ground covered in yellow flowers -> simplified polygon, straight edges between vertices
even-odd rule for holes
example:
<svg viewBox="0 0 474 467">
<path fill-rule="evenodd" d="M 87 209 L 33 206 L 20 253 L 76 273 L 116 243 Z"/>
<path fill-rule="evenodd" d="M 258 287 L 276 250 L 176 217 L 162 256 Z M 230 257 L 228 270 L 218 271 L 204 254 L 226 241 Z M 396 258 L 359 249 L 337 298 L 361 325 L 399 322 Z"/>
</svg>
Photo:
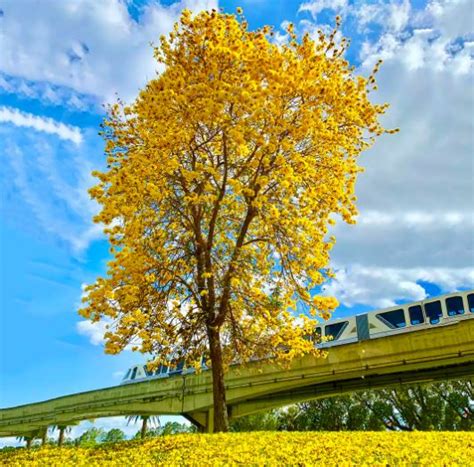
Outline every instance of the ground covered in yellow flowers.
<svg viewBox="0 0 474 467">
<path fill-rule="evenodd" d="M 10 466 L 36 465 L 41 466 L 53 465 L 70 466 L 118 465 L 122 466 L 157 465 L 247 465 L 371 465 L 474 465 L 474 433 L 420 432 L 409 433 L 367 432 L 340 432 L 336 433 L 318 432 L 254 432 L 207 435 L 188 434 L 159 437 L 144 441 L 130 441 L 90 448 L 64 447 L 20 448 L 13 451 L 0 452 L 0 464 Z"/>
</svg>

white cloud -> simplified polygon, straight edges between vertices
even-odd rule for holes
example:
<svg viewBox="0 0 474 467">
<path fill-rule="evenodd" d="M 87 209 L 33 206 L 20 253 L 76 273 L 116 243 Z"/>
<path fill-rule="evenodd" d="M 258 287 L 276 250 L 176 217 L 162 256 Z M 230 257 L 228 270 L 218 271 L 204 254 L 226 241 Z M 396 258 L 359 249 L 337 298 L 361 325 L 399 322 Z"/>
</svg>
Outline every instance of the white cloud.
<svg viewBox="0 0 474 467">
<path fill-rule="evenodd" d="M 104 334 L 107 330 L 107 326 L 110 324 L 110 320 L 104 318 L 97 322 L 93 322 L 88 320 L 79 321 L 76 325 L 77 330 L 80 335 L 87 337 L 92 344 L 98 346 L 104 344 Z"/>
<path fill-rule="evenodd" d="M 321 11 L 328 9 L 335 11 L 340 12 L 346 8 L 348 4 L 348 0 L 312 0 L 301 4 L 298 11 L 300 12 L 304 12 L 306 11 L 310 13 L 315 20 L 317 16 Z"/>
<path fill-rule="evenodd" d="M 34 228 L 35 235 L 46 234 L 51 239 L 67 245 L 75 255 L 80 256 L 92 241 L 103 237 L 102 226 L 92 222 L 92 218 L 98 211 L 98 204 L 89 198 L 87 189 L 95 183 L 90 173 L 93 166 L 91 156 L 100 154 L 101 149 L 97 148 L 96 139 L 92 138 L 90 131 L 84 131 L 84 142 L 80 145 L 66 144 L 44 132 L 27 132 L 14 127 L 1 130 L 0 146 L 2 157 L 5 194 L 15 206 L 14 216 L 10 216 L 10 221 L 19 223 L 21 227 L 27 229 Z"/>
<path fill-rule="evenodd" d="M 474 10 L 472 0 L 432 0 L 427 6 L 424 17 L 427 17 L 436 22 L 439 29 L 445 34 L 449 36 L 465 36 L 473 33 L 473 20 Z"/>
<path fill-rule="evenodd" d="M 5 77 L 0 74 L 0 89 L 1 89 L 5 92 L 13 92 L 13 87 L 8 81 Z"/>
<path fill-rule="evenodd" d="M 381 226 L 388 225 L 393 226 L 399 224 L 405 227 L 429 227 L 430 230 L 439 228 L 443 229 L 447 226 L 451 227 L 464 228 L 470 229 L 474 228 L 474 212 L 443 212 L 445 211 L 437 212 L 407 211 L 398 212 L 396 211 L 389 213 L 381 211 L 368 211 L 363 213 L 359 216 L 358 225 L 374 225 Z"/>
<path fill-rule="evenodd" d="M 361 214 L 357 227 L 338 225 L 335 231 L 338 241 L 333 253 L 334 264 L 345 266 L 344 281 L 355 280 L 351 271 L 364 268 L 357 283 L 359 288 L 373 287 L 377 294 L 361 294 L 368 305 L 392 301 L 396 298 L 411 298 L 419 292 L 417 281 L 427 277 L 426 271 L 445 271 L 429 277 L 440 281 L 446 289 L 468 284 L 471 276 L 465 272 L 474 262 L 473 228 L 474 202 L 472 183 L 474 149 L 473 43 L 465 40 L 472 32 L 472 3 L 468 0 L 434 0 L 419 11 L 406 0 L 372 3 L 319 0 L 301 4 L 299 11 L 308 11 L 314 18 L 325 9 L 353 17 L 359 32 L 383 30 L 375 40 L 371 34 L 361 49 L 361 72 L 366 74 L 378 57 L 385 60 L 378 78 L 380 91 L 372 95 L 374 99 L 392 104 L 384 120 L 386 127 L 401 127 L 400 134 L 383 136 L 360 160 L 367 171 L 360 176 L 357 192 Z M 155 65 L 148 42 L 169 30 L 184 5 L 196 9 L 215 6 L 211 1 L 183 1 L 167 7 L 156 2 L 144 8 L 137 22 L 129 16 L 124 2 L 117 0 L 96 3 L 91 0 L 55 2 L 47 9 L 24 8 L 13 2 L 6 7 L 0 39 L 8 52 L 1 62 L 0 86 L 7 92 L 16 91 L 54 103 L 70 99 L 80 106 L 85 94 L 93 94 L 107 100 L 117 90 L 122 97 L 129 98 L 155 73 Z M 48 194 L 32 185 L 28 156 L 17 138 L 6 152 L 13 170 L 15 183 L 45 230 L 55 233 L 79 252 L 100 235 L 100 227 L 91 225 L 90 219 L 98 208 L 88 198 L 85 188 L 93 183 L 88 173 L 92 164 L 82 151 L 74 151 L 72 160 L 80 176 L 72 182 L 63 176 L 62 163 L 33 144 L 30 153 L 38 155 L 39 176 L 48 181 Z M 399 271 L 388 275 L 406 285 L 398 289 L 395 285 L 377 287 L 371 284 L 381 271 Z M 79 219 L 78 225 L 70 223 L 48 196 L 67 205 L 67 210 Z M 305 19 L 298 25 L 302 30 L 313 31 L 320 26 Z M 31 122 L 19 113 L 15 119 Z"/>
<path fill-rule="evenodd" d="M 360 265 L 353 265 L 347 268 L 337 270 L 337 279 L 324 287 L 324 293 L 328 295 L 334 295 L 347 306 L 353 306 L 357 304 L 368 304 L 378 308 L 382 308 L 395 305 L 397 300 L 417 301 L 426 298 L 427 294 L 423 287 L 416 282 L 423 281 L 434 283 L 447 291 L 454 291 L 464 287 L 474 287 L 474 267 L 469 268 L 410 268 L 404 269 L 398 268 L 364 266 Z"/>
<path fill-rule="evenodd" d="M 3 7 L 2 27 L 0 31 L 0 41 L 2 45 L 2 58 L 0 62 L 0 71 L 11 76 L 72 88 L 80 93 L 93 95 L 104 101 L 111 100 L 116 92 L 126 100 L 133 98 L 144 84 L 155 75 L 157 66 L 149 42 L 158 42 L 160 35 L 169 32 L 184 7 L 196 11 L 218 7 L 216 0 L 182 0 L 167 6 L 155 1 L 143 7 L 137 22 L 129 14 L 126 2 L 122 0 L 79 0 L 72 2 L 49 2 L 47 7 L 39 8 L 34 0 L 24 0 L 20 2 L 9 2 Z"/>
<path fill-rule="evenodd" d="M 0 123 L 10 123 L 16 126 L 31 128 L 37 131 L 53 134 L 64 140 L 69 140 L 79 145 L 82 141 L 82 135 L 80 129 L 77 127 L 71 126 L 46 117 L 37 116 L 30 113 L 23 112 L 12 107 L 0 106 Z"/>
<path fill-rule="evenodd" d="M 372 3 L 364 3 L 358 4 L 350 9 L 348 13 L 354 15 L 357 20 L 357 26 L 360 31 L 366 31 L 374 24 L 382 25 L 385 29 L 396 32 L 400 31 L 407 26 L 410 18 L 411 5 L 409 0 L 401 0 L 388 2 L 379 0 L 378 2 Z"/>
<path fill-rule="evenodd" d="M 59 86 L 43 81 L 32 81 L 22 78 L 0 74 L 0 91 L 4 94 L 13 94 L 21 98 L 40 100 L 43 105 L 53 106 L 57 107 L 64 106 L 76 111 L 100 111 L 99 101 L 93 97 L 78 93 L 69 87 L 63 86 Z"/>
<path fill-rule="evenodd" d="M 2 55 L 0 62 L 0 91 L 4 94 L 14 94 L 22 98 L 41 100 L 42 105 L 63 106 L 81 111 L 96 111 L 99 103 L 112 99 L 116 93 L 126 100 L 133 98 L 144 84 L 155 75 L 157 65 L 149 41 L 158 41 L 160 35 L 169 32 L 184 7 L 195 11 L 216 7 L 215 0 L 182 0 L 167 6 L 155 0 L 141 7 L 138 20 L 131 18 L 125 0 L 77 0 L 73 2 L 53 2 L 46 8 L 38 8 L 34 0 L 25 0 L 21 2 L 10 2 L 3 6 L 2 26 L 0 32 Z M 103 238 L 102 227 L 91 223 L 91 219 L 97 212 L 98 206 L 89 199 L 87 189 L 95 183 L 90 174 L 92 167 L 97 168 L 101 161 L 92 155 L 102 154 L 102 144 L 98 145 L 94 132 L 64 124 L 55 120 L 6 107 L 0 107 L 0 121 L 13 124 L 13 128 L 5 125 L 0 141 L 7 168 L 12 176 L 5 180 L 12 196 L 21 197 L 16 204 L 29 206 L 29 212 L 15 214 L 19 222 L 38 222 L 43 232 L 61 242 L 67 242 L 75 254 L 81 254 L 95 239 Z M 82 144 L 80 150 L 66 149 L 46 136 L 53 135 L 63 140 Z M 14 127 L 35 129 L 40 133 L 19 131 Z"/>
<path fill-rule="evenodd" d="M 375 3 L 360 12 L 348 11 L 359 20 L 360 31 L 376 24 L 383 27 L 380 37 L 372 42 L 368 40 L 361 50 L 362 65 L 359 71 L 366 75 L 379 57 L 385 59 L 377 80 L 380 91 L 371 95 L 378 102 L 389 102 L 391 106 L 383 120 L 386 128 L 400 127 L 400 134 L 382 136 L 372 149 L 361 155 L 360 163 L 367 169 L 359 178 L 357 189 L 358 203 L 361 214 L 356 227 L 338 224 L 334 230 L 337 240 L 332 256 L 338 279 L 327 286 L 326 292 L 335 294 L 345 305 L 364 304 L 377 307 L 393 305 L 396 300 L 419 300 L 426 293 L 417 282 L 424 281 L 436 283 L 444 292 L 474 286 L 474 190 L 473 185 L 474 163 L 474 94 L 471 89 L 474 76 L 472 45 L 463 39 L 474 28 L 464 20 L 472 16 L 472 5 L 462 1 L 431 2 L 423 11 L 415 11 L 405 2 Z"/>
<path fill-rule="evenodd" d="M 389 12 L 388 23 L 391 28 L 396 31 L 402 30 L 407 24 L 409 19 L 410 9 L 410 4 L 409 0 L 404 0 L 400 3 L 392 2 L 389 6 Z"/>
</svg>

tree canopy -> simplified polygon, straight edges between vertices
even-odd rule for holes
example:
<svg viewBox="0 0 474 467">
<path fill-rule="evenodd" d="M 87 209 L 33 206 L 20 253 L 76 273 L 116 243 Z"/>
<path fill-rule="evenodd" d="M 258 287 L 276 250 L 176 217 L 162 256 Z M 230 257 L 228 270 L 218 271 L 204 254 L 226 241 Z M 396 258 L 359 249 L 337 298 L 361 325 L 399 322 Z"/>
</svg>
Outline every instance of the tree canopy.
<svg viewBox="0 0 474 467">
<path fill-rule="evenodd" d="M 112 428 L 107 432 L 100 436 L 100 442 L 107 443 L 113 443 L 123 441 L 127 438 L 126 437 L 125 433 L 121 430 L 117 428 Z"/>
<path fill-rule="evenodd" d="M 224 371 L 227 364 L 271 357 L 283 362 L 308 353 L 320 353 L 305 336 L 313 332 L 315 316 L 328 318 L 338 301 L 312 292 L 330 276 L 329 253 L 336 239 L 328 236 L 328 227 L 337 215 L 352 224 L 356 213 L 354 187 L 358 171 L 357 156 L 372 144 L 375 137 L 385 132 L 377 119 L 388 106 L 370 103 L 368 92 L 375 84 L 375 76 L 359 77 L 344 57 L 347 41 L 336 42 L 336 30 L 314 40 L 307 34 L 299 40 L 289 25 L 290 43 L 279 45 L 272 41 L 269 27 L 250 32 L 244 17 L 205 11 L 193 16 L 186 9 L 168 37 L 163 37 L 153 52 L 163 71 L 150 81 L 130 106 L 119 101 L 110 108 L 101 133 L 106 140 L 107 170 L 95 173 L 100 183 L 89 191 L 103 208 L 94 220 L 105 224 L 114 255 L 108 266 L 107 275 L 86 288 L 85 306 L 79 312 L 94 322 L 104 318 L 113 323 L 105 335 L 107 353 L 118 353 L 128 346 L 152 356 L 154 364 L 183 360 L 199 369 L 202 354 L 209 356 L 213 375 L 216 430 L 227 429 L 227 413 L 225 409 Z"/>
</svg>

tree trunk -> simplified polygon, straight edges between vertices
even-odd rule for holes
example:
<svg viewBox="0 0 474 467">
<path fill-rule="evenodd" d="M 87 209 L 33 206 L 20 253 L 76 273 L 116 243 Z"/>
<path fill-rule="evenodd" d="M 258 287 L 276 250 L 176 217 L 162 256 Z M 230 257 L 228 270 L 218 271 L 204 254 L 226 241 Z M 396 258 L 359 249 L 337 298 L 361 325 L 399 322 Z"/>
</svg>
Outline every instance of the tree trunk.
<svg viewBox="0 0 474 467">
<path fill-rule="evenodd" d="M 42 435 L 42 446 L 45 446 L 47 442 L 47 431 L 44 431 Z"/>
<path fill-rule="evenodd" d="M 62 446 L 64 441 L 64 434 L 65 428 L 60 426 L 59 431 L 58 446 Z"/>
<path fill-rule="evenodd" d="M 32 438 L 26 438 L 26 445 L 27 449 L 30 449 L 31 447 L 32 442 Z"/>
<path fill-rule="evenodd" d="M 212 369 L 213 391 L 214 415 L 214 432 L 225 432 L 229 431 L 229 423 L 225 390 L 223 360 L 219 329 L 208 326 L 207 333 L 208 331 L 211 365 Z"/>
<path fill-rule="evenodd" d="M 141 437 L 141 439 L 144 439 L 146 436 L 147 428 L 148 416 L 143 416 L 142 419 Z"/>
</svg>

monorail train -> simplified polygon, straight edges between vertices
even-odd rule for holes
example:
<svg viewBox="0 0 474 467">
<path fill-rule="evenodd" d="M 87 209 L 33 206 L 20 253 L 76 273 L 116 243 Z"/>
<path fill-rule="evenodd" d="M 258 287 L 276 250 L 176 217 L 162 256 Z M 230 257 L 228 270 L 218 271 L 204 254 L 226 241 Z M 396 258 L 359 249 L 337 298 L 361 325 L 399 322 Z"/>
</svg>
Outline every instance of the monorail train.
<svg viewBox="0 0 474 467">
<path fill-rule="evenodd" d="M 145 364 L 136 365 L 128 369 L 121 383 L 121 384 L 125 384 L 142 381 L 150 379 L 157 379 L 164 378 L 176 375 L 181 375 L 192 374 L 195 370 L 192 368 L 186 368 L 183 360 L 175 366 L 168 366 L 161 364 L 158 367 L 155 371 L 150 371 Z M 205 358 L 203 356 L 201 363 L 202 370 L 208 369 L 205 363 Z"/>
<path fill-rule="evenodd" d="M 331 340 L 316 344 L 318 347 L 325 348 L 337 345 L 342 345 L 359 341 L 383 337 L 397 333 L 418 331 L 434 326 L 452 325 L 466 319 L 474 319 L 474 290 L 469 290 L 444 295 L 437 297 L 360 314 L 358 315 L 329 321 L 316 327 L 316 333 Z M 180 362 L 177 366 L 171 367 L 160 365 L 156 371 L 152 372 L 148 370 L 144 364 L 132 366 L 127 372 L 121 384 L 125 384 L 143 381 L 147 379 L 164 378 L 176 375 L 181 375 L 193 373 L 193 368 L 184 368 L 184 362 Z"/>
</svg>

